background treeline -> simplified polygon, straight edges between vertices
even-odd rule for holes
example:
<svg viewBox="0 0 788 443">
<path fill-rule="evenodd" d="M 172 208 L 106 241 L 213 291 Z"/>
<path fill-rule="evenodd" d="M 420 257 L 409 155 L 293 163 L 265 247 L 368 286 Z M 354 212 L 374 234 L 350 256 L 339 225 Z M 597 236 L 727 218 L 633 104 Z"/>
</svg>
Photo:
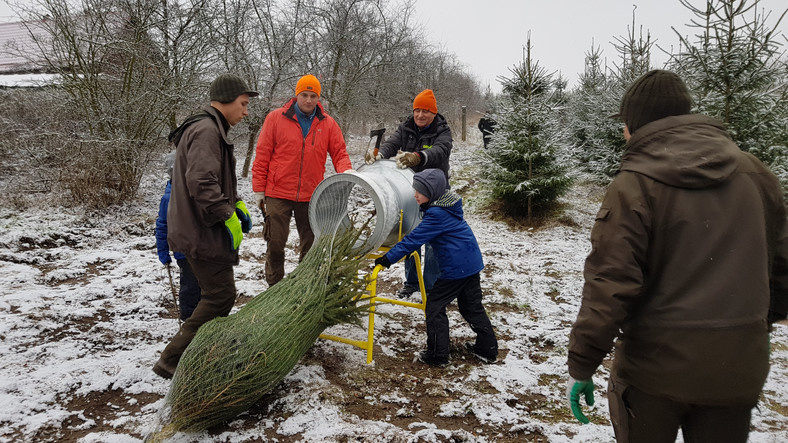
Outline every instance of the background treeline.
<svg viewBox="0 0 788 443">
<path fill-rule="evenodd" d="M 458 125 L 461 105 L 479 107 L 483 99 L 475 80 L 452 54 L 426 41 L 412 17 L 412 1 L 363 0 L 38 0 L 34 5 L 16 7 L 26 22 L 35 46 L 16 49 L 41 71 L 60 74 L 60 84 L 43 92 L 5 91 L 2 108 L 2 163 L 21 161 L 17 156 L 20 143 L 36 160 L 25 165 L 66 188 L 76 200 L 98 206 L 125 201 L 135 196 L 148 163 L 166 150 L 165 137 L 185 116 L 207 103 L 207 86 L 218 73 L 235 72 L 262 94 L 250 107 L 250 117 L 233 130 L 239 159 L 248 167 L 257 134 L 265 115 L 292 97 L 296 79 L 308 72 L 321 78 L 323 104 L 347 133 L 360 133 L 382 124 L 391 127 L 409 112 L 414 95 L 426 88 L 433 88 L 440 98 L 441 113 Z"/>
<path fill-rule="evenodd" d="M 694 15 L 692 22 L 686 30 L 674 29 L 680 41 L 679 48 L 671 54 L 665 66 L 653 66 L 654 43 L 648 31 L 638 25 L 635 15 L 625 34 L 614 38 L 615 53 L 610 65 L 594 43 L 586 53 L 585 68 L 575 89 L 566 92 L 566 81 L 540 66 L 530 55 L 531 41 L 527 42 L 523 61 L 502 78 L 503 93 L 493 99 L 499 130 L 494 137 L 487 170 L 493 194 L 507 214 L 524 216 L 547 215 L 556 207 L 555 202 L 576 178 L 581 177 L 605 184 L 616 174 L 625 144 L 621 121 L 609 117 L 619 112 L 620 100 L 629 84 L 650 69 L 663 68 L 675 71 L 686 81 L 693 97 L 693 111 L 711 116 L 725 123 L 736 143 L 771 167 L 788 190 L 788 67 L 784 47 L 786 36 L 774 31 L 787 13 L 783 11 L 776 15 L 758 8 L 758 0 L 708 0 L 704 2 L 680 0 Z"/>
<path fill-rule="evenodd" d="M 788 69 L 783 48 L 787 37 L 774 31 L 785 14 L 760 10 L 757 0 L 679 0 L 695 15 L 692 25 L 675 29 L 680 41 L 665 66 L 653 66 L 651 53 L 659 49 L 634 16 L 624 35 L 612 37 L 616 53 L 604 55 L 593 41 L 586 53 L 584 73 L 570 91 L 564 79 L 529 55 L 543 37 L 534 35 L 524 42 L 523 60 L 501 76 L 502 93 L 491 94 L 454 55 L 424 39 L 410 0 L 77 0 L 39 0 L 34 6 L 17 8 L 26 19 L 36 48 L 15 49 L 29 58 L 39 71 L 59 73 L 60 82 L 43 90 L 0 90 L 0 167 L 15 204 L 22 206 L 26 191 L 48 189 L 49 185 L 68 194 L 68 201 L 99 207 L 135 198 L 142 176 L 167 148 L 164 137 L 185 116 L 207 102 L 207 85 L 216 74 L 235 71 L 262 94 L 250 108 L 251 116 L 234 129 L 236 153 L 247 171 L 256 137 L 265 115 L 292 96 L 295 82 L 303 73 L 314 73 L 322 80 L 322 102 L 347 134 L 366 135 L 372 127 L 393 128 L 409 111 L 414 95 L 429 87 L 439 96 L 439 107 L 459 139 L 462 107 L 468 109 L 470 131 L 480 111 L 489 110 L 499 124 L 491 148 L 483 152 L 483 181 L 508 215 L 529 217 L 549 213 L 555 202 L 578 176 L 604 184 L 615 174 L 624 144 L 620 122 L 607 117 L 617 112 L 625 87 L 647 70 L 663 67 L 677 71 L 688 83 L 695 102 L 694 110 L 725 121 L 739 146 L 759 157 L 788 184 Z"/>
</svg>

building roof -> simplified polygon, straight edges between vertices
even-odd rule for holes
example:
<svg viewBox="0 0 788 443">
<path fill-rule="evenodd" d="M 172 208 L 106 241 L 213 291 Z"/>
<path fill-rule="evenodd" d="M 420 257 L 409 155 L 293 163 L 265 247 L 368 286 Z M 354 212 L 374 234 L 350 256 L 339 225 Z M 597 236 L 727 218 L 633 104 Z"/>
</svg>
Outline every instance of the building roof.
<svg viewBox="0 0 788 443">
<path fill-rule="evenodd" d="M 40 22 L 14 22 L 12 23 L 0 23 L 0 74 L 17 73 L 36 71 L 40 71 L 42 67 L 40 62 L 43 58 L 41 55 L 41 50 L 31 36 L 31 32 L 38 36 L 45 38 L 48 34 Z"/>
</svg>

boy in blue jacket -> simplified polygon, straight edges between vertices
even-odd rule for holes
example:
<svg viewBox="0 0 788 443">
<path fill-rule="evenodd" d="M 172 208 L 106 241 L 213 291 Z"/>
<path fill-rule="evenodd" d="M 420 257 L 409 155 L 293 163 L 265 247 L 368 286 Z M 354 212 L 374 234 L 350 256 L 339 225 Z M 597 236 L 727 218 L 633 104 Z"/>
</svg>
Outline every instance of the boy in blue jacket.
<svg viewBox="0 0 788 443">
<path fill-rule="evenodd" d="M 445 307 L 456 298 L 461 315 L 477 335 L 475 343 L 469 342 L 464 346 L 485 363 L 493 363 L 497 360 L 498 349 L 497 340 L 490 321 L 482 304 L 482 294 L 480 284 L 480 272 L 484 267 L 482 256 L 476 239 L 470 227 L 463 218 L 462 201 L 460 196 L 448 188 L 446 177 L 442 170 L 432 168 L 416 173 L 413 178 L 414 196 L 423 212 L 422 222 L 383 256 L 375 260 L 375 264 L 387 267 L 420 248 L 424 243 L 431 243 L 440 268 L 440 276 L 428 293 L 425 307 L 427 334 L 427 350 L 419 353 L 417 361 L 434 366 L 443 367 L 448 364 L 449 350 L 449 325 Z"/>
<path fill-rule="evenodd" d="M 178 252 L 173 253 L 180 270 L 179 289 L 179 302 L 180 318 L 184 321 L 189 318 L 199 302 L 201 294 L 201 289 L 195 276 L 192 271 L 190 266 L 184 255 Z M 166 185 L 165 190 L 160 202 L 158 215 L 155 224 L 155 232 L 157 252 L 160 262 L 168 267 L 171 262 L 170 252 L 167 240 L 167 212 L 171 191 L 171 181 L 175 157 L 174 151 L 165 157 L 165 165 L 170 178 Z"/>
</svg>

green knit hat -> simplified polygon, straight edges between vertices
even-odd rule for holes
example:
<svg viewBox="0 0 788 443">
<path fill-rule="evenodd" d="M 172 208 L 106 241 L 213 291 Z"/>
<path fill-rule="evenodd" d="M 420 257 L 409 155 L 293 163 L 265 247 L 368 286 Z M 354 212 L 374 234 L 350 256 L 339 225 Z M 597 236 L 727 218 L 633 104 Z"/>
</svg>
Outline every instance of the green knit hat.
<svg viewBox="0 0 788 443">
<path fill-rule="evenodd" d="M 222 103 L 232 103 L 239 95 L 246 94 L 250 97 L 256 97 L 260 93 L 250 90 L 241 78 L 233 74 L 222 74 L 213 81 L 210 86 L 210 100 Z"/>
<path fill-rule="evenodd" d="M 615 116 L 622 118 L 630 133 L 634 134 L 637 129 L 653 121 L 670 116 L 682 115 L 690 113 L 691 103 L 690 94 L 685 84 L 679 76 L 672 72 L 664 70 L 653 70 L 646 73 L 636 80 L 627 90 L 622 99 L 619 113 Z"/>
</svg>

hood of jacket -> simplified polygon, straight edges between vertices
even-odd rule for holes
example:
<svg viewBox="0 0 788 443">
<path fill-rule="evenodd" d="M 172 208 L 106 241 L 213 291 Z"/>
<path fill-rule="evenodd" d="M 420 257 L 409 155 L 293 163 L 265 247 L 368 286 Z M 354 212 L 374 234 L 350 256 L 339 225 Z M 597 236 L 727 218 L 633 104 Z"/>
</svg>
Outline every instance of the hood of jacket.
<svg viewBox="0 0 788 443">
<path fill-rule="evenodd" d="M 445 193 L 433 201 L 427 203 L 428 208 L 430 206 L 440 207 L 453 216 L 459 219 L 463 219 L 464 214 L 461 201 L 463 200 L 460 195 L 455 192 L 450 190 L 446 190 Z"/>
<path fill-rule="evenodd" d="M 638 129 L 626 145 L 626 150 L 622 158 L 620 170 L 640 173 L 667 185 L 683 188 L 696 189 L 706 188 L 715 186 L 729 178 L 737 169 L 737 156 L 741 151 L 731 139 L 721 122 L 706 116 L 688 114 L 679 116 L 673 116 L 654 121 Z"/>
</svg>

